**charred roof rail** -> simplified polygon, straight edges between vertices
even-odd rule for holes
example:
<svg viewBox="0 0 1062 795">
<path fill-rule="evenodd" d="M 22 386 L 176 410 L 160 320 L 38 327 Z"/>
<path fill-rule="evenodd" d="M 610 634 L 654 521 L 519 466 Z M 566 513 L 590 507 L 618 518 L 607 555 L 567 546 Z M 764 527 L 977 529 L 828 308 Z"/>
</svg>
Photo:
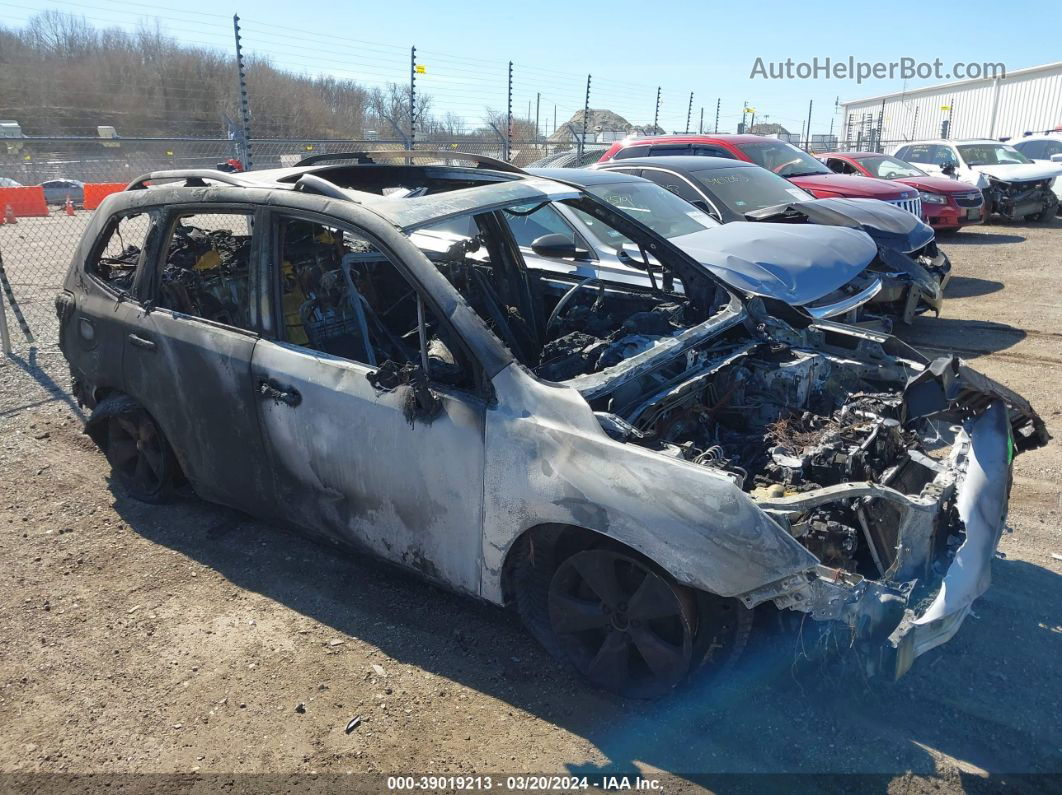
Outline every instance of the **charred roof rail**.
<svg viewBox="0 0 1062 795">
<path fill-rule="evenodd" d="M 206 187 L 206 180 L 242 187 L 248 187 L 253 186 L 251 182 L 237 173 L 224 172 L 211 169 L 179 169 L 173 170 L 151 172 L 136 178 L 126 186 L 125 190 L 142 190 L 148 187 L 147 183 L 168 180 L 186 180 L 186 187 Z"/>
<path fill-rule="evenodd" d="M 310 192 L 345 201 L 351 201 L 352 199 L 348 193 L 334 184 L 312 174 L 303 174 L 294 185 L 295 191 Z"/>
<path fill-rule="evenodd" d="M 449 160 L 466 160 L 476 163 L 478 167 L 524 175 L 527 172 L 503 160 L 483 155 L 450 150 L 438 150 L 419 149 L 415 150 L 391 150 L 365 151 L 319 154 L 304 158 L 295 164 L 295 168 L 338 161 L 352 160 L 359 165 L 373 165 L 380 159 L 406 159 L 418 157 L 431 157 Z"/>
</svg>

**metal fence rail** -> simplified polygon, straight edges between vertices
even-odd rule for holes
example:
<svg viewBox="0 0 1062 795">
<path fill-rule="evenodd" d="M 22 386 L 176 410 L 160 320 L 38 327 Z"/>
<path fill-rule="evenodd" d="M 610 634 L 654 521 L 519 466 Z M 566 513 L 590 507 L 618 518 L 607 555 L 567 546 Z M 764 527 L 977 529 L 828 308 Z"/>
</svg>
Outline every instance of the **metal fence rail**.
<svg viewBox="0 0 1062 795">
<path fill-rule="evenodd" d="M 81 236 L 91 221 L 93 210 L 83 208 L 81 194 L 74 190 L 69 208 L 62 193 L 55 195 L 46 217 L 15 217 L 15 223 L 0 224 L 0 302 L 6 303 L 6 310 L 0 317 L 12 348 L 31 345 L 49 345 L 58 341 L 54 302 Z M 90 183 L 127 183 L 143 173 L 176 168 L 214 168 L 235 154 L 229 139 L 147 138 L 117 140 L 50 138 L 21 140 L 19 149 L 0 154 L 0 173 L 28 186 L 59 178 Z M 400 141 L 330 140 L 254 140 L 255 169 L 288 166 L 309 155 L 350 151 L 403 150 Z M 567 165 L 596 160 L 603 148 L 550 143 L 543 141 L 514 141 L 508 153 L 512 164 L 522 166 L 547 158 L 556 159 Z M 422 148 L 469 152 L 504 159 L 507 142 L 478 140 L 419 141 Z M 0 206 L 0 219 L 7 208 Z"/>
</svg>

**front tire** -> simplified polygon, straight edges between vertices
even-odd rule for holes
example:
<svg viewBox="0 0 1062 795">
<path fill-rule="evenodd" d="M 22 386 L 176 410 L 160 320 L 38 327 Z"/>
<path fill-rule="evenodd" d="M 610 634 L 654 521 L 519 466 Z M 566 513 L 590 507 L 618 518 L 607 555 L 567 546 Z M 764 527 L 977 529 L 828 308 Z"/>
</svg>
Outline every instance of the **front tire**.
<svg viewBox="0 0 1062 795">
<path fill-rule="evenodd" d="M 575 668 L 592 685 L 628 698 L 650 699 L 661 697 L 679 687 L 701 668 L 723 669 L 733 662 L 744 648 L 751 627 L 752 613 L 735 600 L 723 599 L 678 585 L 668 574 L 636 552 L 607 541 L 554 560 L 548 551 L 523 556 L 517 568 L 517 607 L 527 627 L 553 656 Z"/>
</svg>

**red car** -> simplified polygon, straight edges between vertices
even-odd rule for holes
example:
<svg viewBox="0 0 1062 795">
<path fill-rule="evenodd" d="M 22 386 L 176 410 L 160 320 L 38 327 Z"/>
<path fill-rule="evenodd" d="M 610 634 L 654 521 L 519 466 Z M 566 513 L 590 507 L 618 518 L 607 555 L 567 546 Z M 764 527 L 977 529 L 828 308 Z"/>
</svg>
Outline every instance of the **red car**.
<svg viewBox="0 0 1062 795">
<path fill-rule="evenodd" d="M 598 162 L 633 157 L 695 155 L 716 156 L 752 162 L 770 170 L 809 192 L 816 198 L 868 198 L 877 199 L 899 206 L 922 218 L 921 202 L 918 190 L 862 176 L 836 174 L 814 157 L 782 140 L 755 135 L 709 134 L 656 136 L 618 141 L 607 150 Z"/>
<path fill-rule="evenodd" d="M 983 209 L 984 199 L 980 190 L 972 184 L 945 177 L 932 176 L 913 165 L 895 157 L 873 152 L 823 153 L 817 156 L 831 170 L 839 174 L 862 175 L 901 183 L 917 189 L 920 195 L 924 220 L 936 230 L 944 232 L 954 231 L 963 226 L 983 223 L 985 218 Z"/>
</svg>

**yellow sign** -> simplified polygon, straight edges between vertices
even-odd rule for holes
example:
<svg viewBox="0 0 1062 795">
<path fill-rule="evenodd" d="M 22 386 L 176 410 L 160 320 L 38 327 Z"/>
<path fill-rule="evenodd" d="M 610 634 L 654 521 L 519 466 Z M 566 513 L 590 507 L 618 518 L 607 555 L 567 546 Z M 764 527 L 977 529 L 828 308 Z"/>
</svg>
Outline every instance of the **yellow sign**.
<svg viewBox="0 0 1062 795">
<path fill-rule="evenodd" d="M 743 109 L 745 113 L 755 113 L 756 109 L 753 107 L 747 107 Z"/>
<path fill-rule="evenodd" d="M 175 156 L 174 155 L 174 151 L 172 150 L 166 150 L 166 156 L 171 157 Z"/>
<path fill-rule="evenodd" d="M 950 111 L 952 110 L 952 106 L 950 105 L 941 105 L 940 108 L 941 111 Z"/>
<path fill-rule="evenodd" d="M 415 64 L 415 74 L 426 74 L 426 66 L 421 64 Z"/>
<path fill-rule="evenodd" d="M 313 151 L 315 147 L 313 146 L 315 145 L 304 145 L 304 151 Z"/>
</svg>

